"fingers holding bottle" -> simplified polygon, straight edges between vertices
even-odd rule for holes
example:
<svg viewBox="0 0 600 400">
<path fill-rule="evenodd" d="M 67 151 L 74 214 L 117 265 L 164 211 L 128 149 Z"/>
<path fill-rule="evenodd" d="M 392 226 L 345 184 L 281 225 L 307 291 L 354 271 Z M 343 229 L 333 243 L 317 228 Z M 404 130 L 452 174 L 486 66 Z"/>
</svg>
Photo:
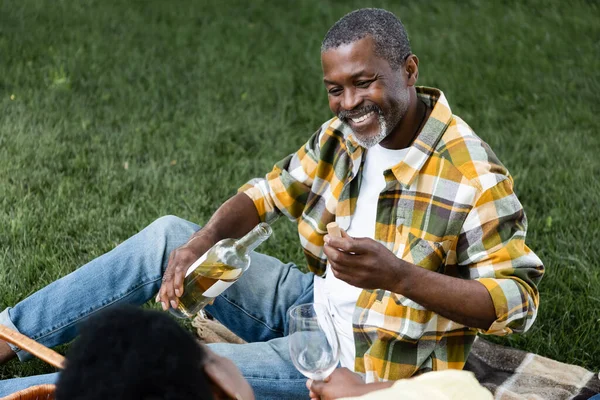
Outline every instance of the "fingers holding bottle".
<svg viewBox="0 0 600 400">
<path fill-rule="evenodd" d="M 183 283 L 188 269 L 212 244 L 210 241 L 199 236 L 193 236 L 187 244 L 176 249 L 171 252 L 166 270 L 163 276 L 162 284 L 156 299 L 166 312 L 169 308 L 178 308 L 179 298 L 184 294 L 184 287 Z"/>
</svg>

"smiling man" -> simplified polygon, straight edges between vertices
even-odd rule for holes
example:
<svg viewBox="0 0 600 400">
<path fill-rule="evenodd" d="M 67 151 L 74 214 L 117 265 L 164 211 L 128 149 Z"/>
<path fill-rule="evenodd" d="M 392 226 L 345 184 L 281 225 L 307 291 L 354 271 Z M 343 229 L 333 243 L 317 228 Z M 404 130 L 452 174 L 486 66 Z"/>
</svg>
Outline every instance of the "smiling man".
<svg viewBox="0 0 600 400">
<path fill-rule="evenodd" d="M 418 65 L 418 58 L 411 54 L 408 45 L 405 49 L 406 55 L 400 54 L 404 61 L 390 61 L 377 55 L 377 41 L 371 36 L 353 38 L 349 41 L 347 36 L 335 37 L 335 32 L 322 45 L 322 64 L 324 75 L 324 82 L 328 92 L 330 108 L 345 125 L 349 127 L 357 143 L 365 148 L 370 148 L 380 143 L 387 149 L 401 149 L 408 146 L 422 127 L 427 114 L 427 108 L 423 102 L 418 101 L 414 85 L 417 79 Z M 402 66 L 406 74 L 397 73 Z"/>
<path fill-rule="evenodd" d="M 544 272 L 540 259 L 525 245 L 526 221 L 524 211 L 513 190 L 513 179 L 486 143 L 477 136 L 466 123 L 452 113 L 444 94 L 438 89 L 415 86 L 419 75 L 419 59 L 412 53 L 404 26 L 393 14 L 381 9 L 360 9 L 345 16 L 330 29 L 322 43 L 321 60 L 330 108 L 335 116 L 320 127 L 298 151 L 284 158 L 263 178 L 253 179 L 219 208 L 204 227 L 173 217 L 163 217 L 113 250 L 1 313 L 0 322 L 51 347 L 74 337 L 74 323 L 113 303 L 142 304 L 155 296 L 165 309 L 175 307 L 183 291 L 182 281 L 188 266 L 221 238 L 242 236 L 261 221 L 272 222 L 281 215 L 296 223 L 310 273 L 303 273 L 295 266 L 255 252 L 249 270 L 206 309 L 250 344 L 216 344 L 212 350 L 233 360 L 261 399 L 294 399 L 307 397 L 306 380 L 293 366 L 288 353 L 287 311 L 294 305 L 313 301 L 325 304 L 341 343 L 341 365 L 327 382 L 314 383 L 311 395 L 329 399 L 355 395 L 389 386 L 393 381 L 435 370 L 462 369 L 477 332 L 502 335 L 528 331 L 535 319 L 539 302 L 537 286 Z M 30 384 L 51 381 L 52 377 L 0 382 L 0 395 Z M 0 342 L 0 361 L 27 354 Z M 335 220 L 343 230 L 341 238 L 326 236 L 326 225 Z"/>
</svg>

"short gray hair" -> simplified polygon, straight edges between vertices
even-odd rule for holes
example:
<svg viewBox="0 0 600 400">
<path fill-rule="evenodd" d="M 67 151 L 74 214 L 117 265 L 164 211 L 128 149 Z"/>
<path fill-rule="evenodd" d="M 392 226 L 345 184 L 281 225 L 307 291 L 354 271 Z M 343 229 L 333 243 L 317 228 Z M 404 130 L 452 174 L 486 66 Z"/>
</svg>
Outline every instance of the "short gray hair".
<svg viewBox="0 0 600 400">
<path fill-rule="evenodd" d="M 372 8 L 364 8 L 352 12 L 344 16 L 332 26 L 325 36 L 321 48 L 321 53 L 351 43 L 370 35 L 375 41 L 375 54 L 388 61 L 391 67 L 395 69 L 400 68 L 411 53 L 410 44 L 406 31 L 401 21 L 391 12 L 382 9 Z"/>
</svg>

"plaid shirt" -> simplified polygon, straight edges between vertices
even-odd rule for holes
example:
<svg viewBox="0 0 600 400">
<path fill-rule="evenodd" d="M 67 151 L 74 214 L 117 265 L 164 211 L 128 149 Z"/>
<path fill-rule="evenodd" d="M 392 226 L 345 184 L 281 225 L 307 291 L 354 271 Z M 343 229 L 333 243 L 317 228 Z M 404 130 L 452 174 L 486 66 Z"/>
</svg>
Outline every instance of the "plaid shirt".
<svg viewBox="0 0 600 400">
<path fill-rule="evenodd" d="M 459 117 L 453 115 L 442 92 L 431 88 L 417 88 L 418 97 L 432 109 L 432 113 L 402 162 L 384 172 L 386 186 L 379 196 L 375 239 L 399 257 L 427 269 L 463 279 L 474 279 L 483 284 L 491 295 L 497 319 L 485 333 L 501 335 L 526 331 L 534 323 L 539 303 L 537 285 L 543 274 L 544 268 L 541 261 L 525 244 L 527 222 L 522 206 L 513 191 L 513 179 L 492 151 Z M 262 221 L 271 222 L 282 214 L 297 223 L 299 235 L 310 270 L 318 274 L 324 274 L 327 260 L 322 248 L 327 223 L 335 220 L 345 230 L 349 226 L 359 193 L 365 149 L 357 144 L 348 128 L 334 117 L 322 126 L 301 149 L 277 163 L 265 179 L 253 179 L 241 188 L 254 202 Z M 401 379 L 431 370 L 462 369 L 478 330 L 459 324 L 428 310 L 405 296 L 383 290 L 362 290 L 352 319 L 356 350 L 355 371 L 364 374 L 366 382 Z"/>
</svg>

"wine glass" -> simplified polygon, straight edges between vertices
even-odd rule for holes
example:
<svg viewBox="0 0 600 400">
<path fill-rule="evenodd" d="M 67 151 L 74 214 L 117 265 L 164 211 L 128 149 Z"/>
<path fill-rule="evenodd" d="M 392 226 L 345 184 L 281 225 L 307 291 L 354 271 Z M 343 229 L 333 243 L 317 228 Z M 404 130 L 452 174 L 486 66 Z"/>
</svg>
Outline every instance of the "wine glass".
<svg viewBox="0 0 600 400">
<path fill-rule="evenodd" d="M 291 359 L 298 371 L 308 378 L 315 380 L 323 380 L 330 375 L 337 366 L 340 358 L 340 347 L 339 340 L 330 316 L 324 304 L 308 303 L 295 306 L 289 310 L 289 348 Z"/>
</svg>

